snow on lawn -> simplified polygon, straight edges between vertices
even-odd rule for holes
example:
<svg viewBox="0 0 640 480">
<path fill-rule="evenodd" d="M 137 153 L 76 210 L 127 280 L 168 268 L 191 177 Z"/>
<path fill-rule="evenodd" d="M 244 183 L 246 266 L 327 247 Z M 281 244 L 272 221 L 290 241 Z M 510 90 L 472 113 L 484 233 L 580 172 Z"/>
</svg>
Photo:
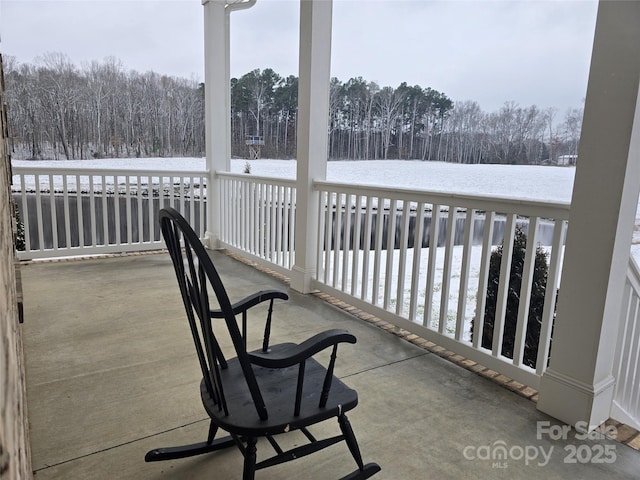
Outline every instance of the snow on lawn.
<svg viewBox="0 0 640 480">
<path fill-rule="evenodd" d="M 570 202 L 575 168 L 569 167 L 496 165 L 467 165 L 438 162 L 379 160 L 375 161 L 329 161 L 327 169 L 327 180 L 370 185 L 379 185 L 436 191 L 486 195 L 557 202 Z M 51 160 L 35 161 L 13 160 L 12 165 L 44 168 L 103 168 L 132 170 L 173 170 L 202 171 L 206 169 L 205 158 L 154 158 L 134 159 L 112 159 L 55 161 Z M 294 179 L 296 174 L 296 161 L 264 159 L 250 161 L 235 158 L 231 162 L 231 172 L 242 173 L 248 162 L 254 175 Z"/>
<path fill-rule="evenodd" d="M 477 194 L 525 199 L 531 199 L 555 202 L 570 202 L 575 168 L 569 167 L 496 165 L 471 165 L 436 162 L 385 160 L 376 161 L 329 161 L 327 168 L 327 180 L 370 185 L 379 185 L 467 194 Z M 283 160 L 256 160 L 249 162 L 252 174 L 290 178 L 295 178 L 296 161 Z M 232 160 L 231 171 L 239 173 L 243 171 L 246 160 Z"/>
</svg>

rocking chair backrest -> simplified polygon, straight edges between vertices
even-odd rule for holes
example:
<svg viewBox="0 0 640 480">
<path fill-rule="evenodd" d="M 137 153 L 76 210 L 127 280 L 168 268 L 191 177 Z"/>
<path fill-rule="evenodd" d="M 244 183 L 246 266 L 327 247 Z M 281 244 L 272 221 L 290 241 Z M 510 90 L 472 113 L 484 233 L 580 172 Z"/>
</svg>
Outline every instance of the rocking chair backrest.
<svg viewBox="0 0 640 480">
<path fill-rule="evenodd" d="M 220 409 L 228 415 L 228 408 L 225 398 L 221 370 L 227 369 L 227 363 L 214 332 L 210 312 L 209 291 L 213 290 L 219 307 L 223 314 L 226 325 L 259 417 L 264 421 L 268 417 L 266 408 L 247 355 L 243 339 L 225 289 L 209 255 L 197 236 L 188 223 L 175 209 L 167 207 L 160 211 L 160 222 L 162 234 L 172 260 L 207 390 Z"/>
</svg>

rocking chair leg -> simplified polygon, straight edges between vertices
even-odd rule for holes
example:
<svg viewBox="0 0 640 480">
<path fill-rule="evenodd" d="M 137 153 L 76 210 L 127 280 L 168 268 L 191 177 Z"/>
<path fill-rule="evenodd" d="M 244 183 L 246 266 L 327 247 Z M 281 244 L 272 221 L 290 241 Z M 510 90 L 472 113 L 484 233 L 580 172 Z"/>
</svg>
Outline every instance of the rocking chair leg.
<svg viewBox="0 0 640 480">
<path fill-rule="evenodd" d="M 348 419 L 343 412 L 338 418 L 339 424 L 342 432 L 344 436 L 349 449 L 357 464 L 360 470 L 364 467 L 360 451 L 352 428 L 350 423 Z"/>
<path fill-rule="evenodd" d="M 245 451 L 244 460 L 243 480 L 254 480 L 256 468 L 257 449 L 256 447 L 257 439 L 254 437 L 247 438 L 247 443 Z"/>
<path fill-rule="evenodd" d="M 217 424 L 216 426 L 212 420 L 210 423 L 208 436 L 207 443 L 211 444 L 213 442 L 218 429 Z"/>
</svg>

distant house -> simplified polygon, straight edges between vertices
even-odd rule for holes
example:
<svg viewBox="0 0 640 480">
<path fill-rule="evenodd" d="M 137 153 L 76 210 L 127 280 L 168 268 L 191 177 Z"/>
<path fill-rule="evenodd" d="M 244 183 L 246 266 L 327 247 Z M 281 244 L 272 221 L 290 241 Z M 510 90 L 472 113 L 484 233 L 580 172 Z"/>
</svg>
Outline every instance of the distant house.
<svg viewBox="0 0 640 480">
<path fill-rule="evenodd" d="M 567 155 L 562 155 L 558 156 L 557 161 L 557 165 L 561 166 L 576 165 L 578 155 L 570 154 L 565 154 Z"/>
</svg>

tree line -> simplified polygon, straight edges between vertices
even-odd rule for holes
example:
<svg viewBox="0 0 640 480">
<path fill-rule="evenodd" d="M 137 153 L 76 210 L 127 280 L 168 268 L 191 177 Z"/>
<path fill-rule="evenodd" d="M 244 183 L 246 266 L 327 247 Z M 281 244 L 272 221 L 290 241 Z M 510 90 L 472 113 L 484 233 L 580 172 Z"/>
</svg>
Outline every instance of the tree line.
<svg viewBox="0 0 640 480">
<path fill-rule="evenodd" d="M 5 77 L 12 157 L 28 159 L 78 159 L 112 157 L 148 157 L 203 156 L 205 152 L 204 84 L 197 81 L 146 72 L 126 71 L 119 60 L 112 58 L 76 66 L 63 54 L 49 53 L 32 63 L 20 63 L 13 57 L 5 57 Z M 496 163 L 537 164 L 555 160 L 560 155 L 577 154 L 582 116 L 582 109 L 570 109 L 562 119 L 557 119 L 557 110 L 552 108 L 523 107 L 508 101 L 496 112 L 486 113 L 473 101 L 454 102 L 443 93 L 428 87 L 403 83 L 395 88 L 377 84 L 359 77 L 343 82 L 335 78 L 331 79 L 328 142 L 330 159 L 356 160 L 367 159 L 416 159 L 463 163 Z M 263 136 L 262 158 L 295 158 L 298 78 L 294 76 L 283 77 L 268 68 L 252 71 L 231 81 L 231 156 L 243 158 L 248 156 L 247 136 Z"/>
</svg>

